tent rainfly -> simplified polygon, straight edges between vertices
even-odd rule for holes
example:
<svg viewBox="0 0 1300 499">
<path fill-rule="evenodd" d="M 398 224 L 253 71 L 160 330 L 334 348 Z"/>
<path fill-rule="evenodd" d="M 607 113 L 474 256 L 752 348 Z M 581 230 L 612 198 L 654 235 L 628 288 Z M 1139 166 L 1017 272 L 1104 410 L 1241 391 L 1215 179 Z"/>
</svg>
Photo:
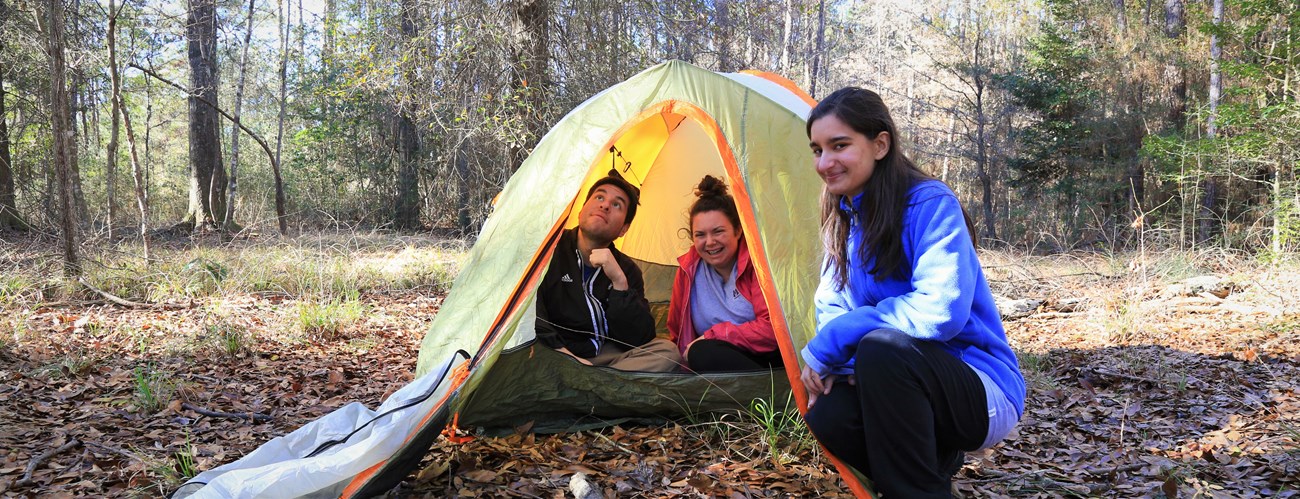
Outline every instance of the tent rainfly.
<svg viewBox="0 0 1300 499">
<path fill-rule="evenodd" d="M 454 427 L 500 430 L 531 423 L 534 432 L 561 432 L 631 421 L 661 421 L 666 418 L 747 407 L 755 398 L 807 407 L 799 379 L 799 351 L 815 332 L 813 301 L 822 255 L 819 234 L 821 182 L 810 162 L 804 123 L 814 101 L 787 79 L 766 72 L 716 73 L 677 60 L 653 67 L 588 99 L 554 125 L 508 182 L 423 341 L 415 381 L 393 394 L 374 411 L 355 402 L 268 443 L 237 461 L 197 475 L 174 493 L 172 497 L 367 497 L 383 493 L 407 477 L 449 422 Z M 787 369 L 783 371 L 730 374 L 635 373 L 586 366 L 534 342 L 534 295 L 562 228 L 574 227 L 588 188 L 613 167 L 642 191 L 637 219 L 616 245 L 641 265 L 661 333 L 678 256 L 691 245 L 685 229 L 694 187 L 706 173 L 725 179 L 736 198 L 745 235 Z M 860 497 L 871 496 L 851 472 L 841 474 Z"/>
</svg>

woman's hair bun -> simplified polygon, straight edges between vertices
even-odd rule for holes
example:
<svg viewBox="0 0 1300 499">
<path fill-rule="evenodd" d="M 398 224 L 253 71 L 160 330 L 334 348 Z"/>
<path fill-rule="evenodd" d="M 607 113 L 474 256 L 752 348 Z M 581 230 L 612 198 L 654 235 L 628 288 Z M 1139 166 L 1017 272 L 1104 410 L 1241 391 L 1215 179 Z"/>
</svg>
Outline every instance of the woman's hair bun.
<svg viewBox="0 0 1300 499">
<path fill-rule="evenodd" d="M 702 198 L 708 196 L 721 196 L 725 197 L 728 193 L 728 189 L 725 183 L 720 179 L 711 175 L 705 175 L 696 188 L 696 195 Z"/>
</svg>

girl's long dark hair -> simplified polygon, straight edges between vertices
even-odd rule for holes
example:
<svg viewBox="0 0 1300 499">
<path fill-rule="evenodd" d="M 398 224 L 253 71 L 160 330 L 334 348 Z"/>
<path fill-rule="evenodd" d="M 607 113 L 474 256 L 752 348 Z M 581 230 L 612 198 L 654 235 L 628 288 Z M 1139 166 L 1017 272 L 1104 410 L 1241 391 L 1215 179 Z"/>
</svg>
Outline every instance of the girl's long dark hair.
<svg viewBox="0 0 1300 499">
<path fill-rule="evenodd" d="M 811 137 L 811 127 L 816 120 L 832 115 L 857 132 L 873 140 L 882 132 L 888 132 L 889 148 L 884 157 L 877 161 L 864 189 L 861 208 L 856 214 L 858 223 L 862 228 L 864 239 L 858 250 L 857 259 L 864 264 L 874 255 L 874 265 L 867 270 L 878 280 L 903 274 L 906 265 L 902 242 L 903 216 L 907 206 L 909 189 L 917 182 L 935 177 L 919 169 L 901 149 L 896 126 L 882 98 L 874 92 L 856 87 L 844 87 L 821 100 L 811 112 L 807 122 L 807 133 Z M 837 289 L 843 289 L 848 279 L 847 241 L 851 214 L 841 208 L 841 197 L 832 194 L 824 188 L 821 197 L 822 220 L 822 239 L 829 258 L 827 264 L 833 267 Z M 972 222 L 966 217 L 968 228 Z"/>
</svg>

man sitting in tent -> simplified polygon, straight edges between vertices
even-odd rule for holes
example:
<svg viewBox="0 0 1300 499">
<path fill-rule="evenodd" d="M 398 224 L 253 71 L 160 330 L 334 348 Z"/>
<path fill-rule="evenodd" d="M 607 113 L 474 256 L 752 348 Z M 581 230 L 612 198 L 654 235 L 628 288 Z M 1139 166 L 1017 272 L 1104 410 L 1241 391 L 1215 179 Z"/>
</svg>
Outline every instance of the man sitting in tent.
<svg viewBox="0 0 1300 499">
<path fill-rule="evenodd" d="M 665 372 L 674 370 L 680 363 L 680 355 L 672 342 L 656 338 L 654 320 L 644 293 L 644 281 L 639 267 L 628 257 L 614 247 L 613 241 L 627 232 L 635 216 L 639 199 L 639 190 L 612 170 L 609 175 L 594 183 L 579 214 L 579 225 L 561 234 L 548 269 L 537 291 L 536 337 L 542 344 L 574 357 L 584 364 L 609 367 L 627 371 Z"/>
</svg>

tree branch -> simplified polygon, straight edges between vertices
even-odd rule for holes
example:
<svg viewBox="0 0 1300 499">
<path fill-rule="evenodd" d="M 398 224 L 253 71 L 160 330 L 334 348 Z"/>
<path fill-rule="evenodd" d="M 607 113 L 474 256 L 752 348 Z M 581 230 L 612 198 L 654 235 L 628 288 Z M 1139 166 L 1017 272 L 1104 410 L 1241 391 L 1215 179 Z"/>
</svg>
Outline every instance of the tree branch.
<svg viewBox="0 0 1300 499">
<path fill-rule="evenodd" d="M 63 445 L 55 449 L 53 449 L 35 457 L 27 466 L 23 478 L 15 483 L 16 486 L 26 486 L 32 484 L 32 476 L 35 470 L 40 464 L 54 456 L 80 445 L 80 440 L 72 439 Z"/>
<path fill-rule="evenodd" d="M 78 281 L 83 287 L 98 294 L 116 304 L 130 308 L 144 308 L 168 310 L 174 310 L 192 308 L 193 304 L 186 305 L 174 304 L 165 304 L 143 303 L 131 301 L 114 295 L 94 287 L 83 279 L 79 278 Z"/>
<path fill-rule="evenodd" d="M 127 64 L 128 67 L 135 68 L 156 79 L 183 92 L 188 96 L 196 99 L 210 107 L 229 120 L 237 126 L 258 143 L 267 155 L 273 167 L 278 169 L 279 166 L 275 156 L 267 143 L 261 136 L 244 125 L 241 121 L 236 119 L 214 103 L 205 98 L 194 93 L 188 89 L 164 77 L 149 69 L 143 67 L 133 62 Z"/>
<path fill-rule="evenodd" d="M 253 412 L 245 413 L 231 413 L 209 410 L 195 406 L 189 403 L 182 403 L 182 409 L 190 410 L 199 414 L 211 417 L 216 417 L 238 419 L 249 419 L 253 421 L 269 421 L 273 419 L 271 416 Z"/>
</svg>

